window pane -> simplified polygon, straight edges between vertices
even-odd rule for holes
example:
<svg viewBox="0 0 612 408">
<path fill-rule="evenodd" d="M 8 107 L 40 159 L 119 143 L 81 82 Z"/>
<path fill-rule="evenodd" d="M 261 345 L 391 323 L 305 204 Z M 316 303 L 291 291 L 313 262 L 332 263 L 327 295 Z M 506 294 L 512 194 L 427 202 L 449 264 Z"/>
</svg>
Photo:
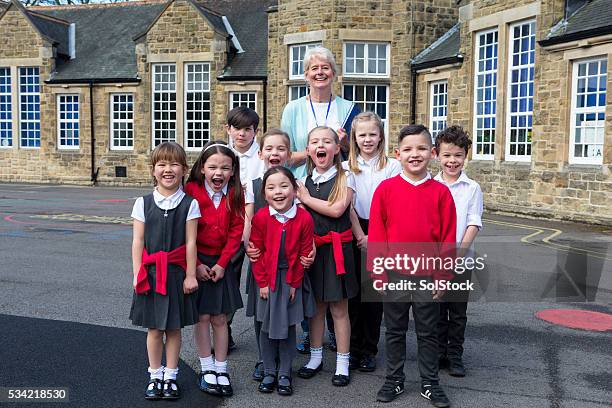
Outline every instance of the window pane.
<svg viewBox="0 0 612 408">
<path fill-rule="evenodd" d="M 495 138 L 495 123 L 494 119 L 496 112 L 497 63 L 498 44 L 497 39 L 497 31 L 492 32 L 477 34 L 477 57 L 475 63 L 476 67 L 475 78 L 475 124 L 474 135 L 476 140 L 475 147 L 475 154 L 489 156 L 494 154 Z M 520 72 L 509 75 L 514 78 L 519 79 Z M 520 43 L 518 44 L 513 44 L 512 50 L 518 47 L 520 52 Z M 511 30 L 513 34 L 517 30 Z M 515 90 L 520 91 L 520 87 Z"/>
<path fill-rule="evenodd" d="M 211 139 L 208 131 L 210 118 L 210 86 L 209 82 L 210 74 L 210 65 L 207 63 L 191 63 L 186 65 L 191 68 L 196 74 L 192 81 L 188 81 L 188 84 L 192 85 L 192 91 L 186 91 L 185 96 L 186 100 L 196 101 L 195 103 L 189 104 L 185 107 L 185 148 L 189 150 L 199 150 Z M 234 103 L 235 97 L 239 107 L 243 102 L 248 104 L 248 99 L 245 99 L 245 95 L 240 92 L 235 94 L 230 94 L 230 105 Z M 171 113 L 176 117 L 175 103 L 173 103 Z"/>
</svg>

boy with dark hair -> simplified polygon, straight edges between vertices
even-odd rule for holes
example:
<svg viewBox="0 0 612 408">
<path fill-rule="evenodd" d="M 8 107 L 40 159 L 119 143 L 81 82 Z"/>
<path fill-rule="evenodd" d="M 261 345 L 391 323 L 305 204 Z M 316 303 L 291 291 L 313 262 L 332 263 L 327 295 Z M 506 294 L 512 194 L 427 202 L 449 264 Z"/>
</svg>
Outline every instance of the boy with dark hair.
<svg viewBox="0 0 612 408">
<path fill-rule="evenodd" d="M 454 246 L 456 234 L 456 215 L 453 199 L 447 187 L 431 178 L 427 167 L 434 153 L 430 132 L 422 125 L 411 125 L 401 128 L 396 155 L 402 166 L 402 173 L 381 183 L 374 194 L 371 207 L 368 246 L 368 266 L 375 273 L 371 266 L 373 258 L 381 247 L 387 259 L 393 257 L 392 248 L 418 257 L 422 247 L 433 248 L 435 256 L 441 256 L 444 246 Z M 391 293 L 386 290 L 383 305 L 385 325 L 386 381 L 377 394 L 377 401 L 390 402 L 404 391 L 404 364 L 406 356 L 406 335 L 411 307 L 414 316 L 418 347 L 418 363 L 421 380 L 421 395 L 437 407 L 447 407 L 451 404 L 439 384 L 438 371 L 438 345 L 437 326 L 440 314 L 438 301 L 444 291 L 428 290 L 409 290 Z M 416 283 L 422 281 L 433 283 L 445 277 L 452 278 L 452 274 L 441 270 L 429 270 L 425 268 L 415 272 L 391 271 L 374 274 L 374 289 L 381 290 L 379 283 L 397 283 L 410 280 Z"/>
<path fill-rule="evenodd" d="M 478 183 L 470 179 L 463 171 L 465 160 L 472 142 L 462 127 L 458 126 L 450 126 L 438 134 L 435 143 L 436 153 L 441 165 L 441 170 L 434 179 L 448 186 L 454 199 L 457 215 L 457 230 L 456 239 L 458 246 L 458 256 L 473 256 L 473 242 L 477 234 L 482 227 L 483 199 L 483 194 Z M 469 296 L 469 291 L 454 291 L 445 295 L 440 305 L 440 319 L 438 325 L 438 329 L 440 353 L 439 362 L 440 368 L 446 368 L 451 376 L 460 377 L 465 377 L 465 369 L 462 361 L 464 337 L 467 320 L 467 304 Z M 471 279 L 471 269 L 455 277 L 455 281 L 465 281 Z"/>
<path fill-rule="evenodd" d="M 244 106 L 240 106 L 233 109 L 228 113 L 227 118 L 226 130 L 229 138 L 229 146 L 239 159 L 241 184 L 245 190 L 245 203 L 248 209 L 252 204 L 254 199 L 252 189 L 252 180 L 261 176 L 264 172 L 264 164 L 258 155 L 260 148 L 255 138 L 257 131 L 260 119 L 257 113 L 253 110 Z M 232 259 L 231 267 L 239 286 L 241 277 L 242 267 L 245 256 L 245 248 L 243 243 Z M 228 351 L 232 351 L 237 347 L 232 336 L 231 325 L 233 318 L 233 314 L 228 316 L 228 328 L 229 332 Z M 246 243 L 250 230 L 250 220 L 246 220 L 243 237 Z"/>
</svg>

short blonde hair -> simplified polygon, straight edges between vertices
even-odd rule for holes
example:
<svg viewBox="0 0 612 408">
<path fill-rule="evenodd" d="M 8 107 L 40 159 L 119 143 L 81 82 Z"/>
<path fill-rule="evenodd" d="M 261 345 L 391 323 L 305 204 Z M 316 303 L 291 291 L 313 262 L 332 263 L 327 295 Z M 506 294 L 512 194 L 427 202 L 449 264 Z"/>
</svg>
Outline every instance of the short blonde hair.
<svg viewBox="0 0 612 408">
<path fill-rule="evenodd" d="M 312 57 L 319 57 L 329 63 L 335 76 L 337 73 L 337 65 L 334 56 L 330 50 L 326 48 L 321 46 L 310 48 L 306 51 L 303 62 L 304 70 L 304 75 L 308 70 L 311 64 Z"/>
</svg>

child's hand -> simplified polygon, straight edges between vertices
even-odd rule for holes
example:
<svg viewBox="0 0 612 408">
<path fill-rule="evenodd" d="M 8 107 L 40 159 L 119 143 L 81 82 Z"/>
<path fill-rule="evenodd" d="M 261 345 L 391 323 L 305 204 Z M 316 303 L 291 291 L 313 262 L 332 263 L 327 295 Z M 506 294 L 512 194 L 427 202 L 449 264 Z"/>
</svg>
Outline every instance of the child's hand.
<svg viewBox="0 0 612 408">
<path fill-rule="evenodd" d="M 210 280 L 211 278 L 210 272 L 210 268 L 204 264 L 200 264 L 196 269 L 196 275 L 197 279 L 204 281 Z"/>
<path fill-rule="evenodd" d="M 432 290 L 433 300 L 441 300 L 445 292 L 444 290 L 438 290 L 434 289 Z"/>
<path fill-rule="evenodd" d="M 292 287 L 290 287 L 290 301 L 293 302 L 295 298 L 296 288 Z"/>
<path fill-rule="evenodd" d="M 316 254 L 316 248 L 313 242 L 313 248 L 309 254 L 306 257 L 302 256 L 300 257 L 300 261 L 304 268 L 309 268 L 313 264 Z"/>
<path fill-rule="evenodd" d="M 307 200 L 310 198 L 310 194 L 308 190 L 303 183 L 298 181 L 297 184 L 298 184 L 297 197 L 300 201 L 302 203 L 306 204 Z"/>
<path fill-rule="evenodd" d="M 246 248 L 246 253 L 248 257 L 251 262 L 256 262 L 260 256 L 261 255 L 261 251 L 257 248 L 250 242 L 249 242 L 247 247 Z"/>
<path fill-rule="evenodd" d="M 366 235 L 361 236 L 363 237 L 357 238 L 357 246 L 362 250 L 368 249 L 367 248 L 367 242 L 368 236 Z"/>
<path fill-rule="evenodd" d="M 347 137 L 347 133 L 345 129 L 343 128 L 339 128 L 336 133 L 338 134 L 339 140 L 341 142 Z"/>
<path fill-rule="evenodd" d="M 216 283 L 224 277 L 225 269 L 216 263 L 211 269 L 210 272 L 212 281 Z"/>
<path fill-rule="evenodd" d="M 269 287 L 265 286 L 267 287 L 261 288 L 260 289 L 260 298 L 266 300 L 268 299 L 269 291 Z"/>
<path fill-rule="evenodd" d="M 187 276 L 184 281 L 183 284 L 183 290 L 185 294 L 189 294 L 194 292 L 197 291 L 198 287 L 198 283 L 196 278 Z"/>
</svg>

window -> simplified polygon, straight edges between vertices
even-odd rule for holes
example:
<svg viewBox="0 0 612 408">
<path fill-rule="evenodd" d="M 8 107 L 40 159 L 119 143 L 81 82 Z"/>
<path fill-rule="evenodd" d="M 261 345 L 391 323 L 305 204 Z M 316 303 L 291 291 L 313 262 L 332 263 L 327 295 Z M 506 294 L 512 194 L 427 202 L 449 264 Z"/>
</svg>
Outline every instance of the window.
<svg viewBox="0 0 612 408">
<path fill-rule="evenodd" d="M 210 65 L 207 63 L 190 63 L 185 65 L 185 141 L 184 146 L 186 150 L 199 151 L 210 140 Z"/>
<path fill-rule="evenodd" d="M 134 117 L 133 94 L 111 94 L 110 106 L 111 128 L 111 150 L 132 150 L 134 146 Z"/>
<path fill-rule="evenodd" d="M 251 109 L 256 111 L 256 92 L 230 92 L 230 110 L 234 108 L 239 106 L 243 106 Z"/>
<path fill-rule="evenodd" d="M 447 81 L 432 82 L 430 86 L 430 122 L 431 120 L 430 128 L 432 137 L 434 141 L 439 132 L 443 130 L 446 126 L 447 117 L 448 95 L 447 89 L 448 85 Z"/>
<path fill-rule="evenodd" d="M 26 148 L 40 148 L 40 79 L 38 67 L 20 67 L 19 72 L 20 115 L 20 146 Z"/>
<path fill-rule="evenodd" d="M 389 44 L 383 43 L 371 43 L 352 42 L 344 44 L 344 75 L 349 76 L 384 77 L 389 77 Z"/>
<path fill-rule="evenodd" d="M 498 54 L 498 32 L 495 30 L 477 34 L 476 44 L 475 67 L 475 103 L 474 110 L 475 114 L 474 121 L 475 148 L 473 158 L 476 159 L 485 159 L 492 160 L 494 157 L 495 139 L 496 117 L 496 97 Z"/>
<path fill-rule="evenodd" d="M 58 149 L 79 149 L 79 95 L 58 95 L 57 98 L 58 120 Z"/>
<path fill-rule="evenodd" d="M 376 113 L 381 118 L 383 123 L 385 126 L 385 131 L 387 131 L 388 113 L 388 86 L 384 85 L 349 85 L 347 84 L 343 86 L 343 97 L 348 100 L 352 101 L 360 108 L 362 112 L 369 111 Z"/>
<path fill-rule="evenodd" d="M 9 67 L 4 68 L 0 66 L 0 148 L 5 148 L 12 147 L 12 118 L 11 73 Z"/>
<path fill-rule="evenodd" d="M 289 51 L 289 79 L 304 79 L 304 69 L 303 62 L 305 54 L 308 49 L 323 45 L 320 43 L 311 43 L 309 44 L 304 44 L 294 45 L 290 46 Z"/>
<path fill-rule="evenodd" d="M 289 89 L 289 101 L 295 100 L 307 95 L 308 91 L 308 87 L 306 86 L 290 86 Z"/>
<path fill-rule="evenodd" d="M 152 111 L 153 115 L 153 147 L 167 141 L 176 141 L 176 68 L 175 64 L 155 64 L 153 67 L 153 78 L 152 82 L 153 96 L 153 107 Z"/>
<path fill-rule="evenodd" d="M 509 73 L 508 106 L 508 113 L 506 121 L 506 159 L 518 161 L 530 161 L 531 155 L 534 79 L 535 39 L 535 21 L 518 23 L 510 27 Z"/>
<path fill-rule="evenodd" d="M 603 148 L 605 129 L 605 123 L 607 67 L 607 58 L 576 61 L 573 65 L 572 95 L 571 108 L 570 163 L 591 164 L 603 164 Z"/>
</svg>

